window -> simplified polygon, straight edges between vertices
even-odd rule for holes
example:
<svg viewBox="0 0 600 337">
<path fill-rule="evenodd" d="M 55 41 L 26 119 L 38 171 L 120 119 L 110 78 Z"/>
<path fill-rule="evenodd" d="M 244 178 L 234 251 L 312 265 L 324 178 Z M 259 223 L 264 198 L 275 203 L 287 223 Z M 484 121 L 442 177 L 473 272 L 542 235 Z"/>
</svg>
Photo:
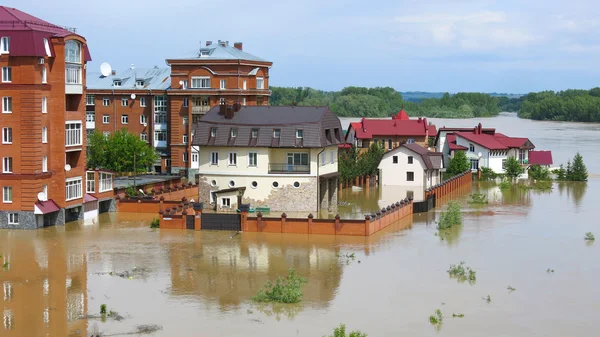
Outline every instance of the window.
<svg viewBox="0 0 600 337">
<path fill-rule="evenodd" d="M 182 89 L 185 90 L 188 88 L 188 80 L 183 80 Z"/>
<path fill-rule="evenodd" d="M 302 139 L 303 137 L 303 131 L 302 129 L 298 129 L 297 131 L 296 129 L 296 138 L 298 139 Z"/>
<path fill-rule="evenodd" d="M 321 165 L 326 165 L 326 154 L 324 151 L 321 155 Z"/>
<path fill-rule="evenodd" d="M 3 97 L 2 104 L 2 113 L 12 113 L 12 97 Z"/>
<path fill-rule="evenodd" d="M 2 130 L 2 144 L 12 144 L 12 128 L 8 127 L 4 127 Z"/>
<path fill-rule="evenodd" d="M 242 105 L 245 106 L 247 105 L 246 98 L 247 97 L 243 97 L 242 100 Z"/>
<path fill-rule="evenodd" d="M 210 77 L 192 77 L 192 84 L 191 88 L 210 88 Z"/>
<path fill-rule="evenodd" d="M 79 42 L 74 40 L 70 40 L 66 42 L 65 47 L 65 60 L 66 62 L 75 63 L 81 63 L 81 46 Z"/>
<path fill-rule="evenodd" d="M 475 148 L 473 144 L 469 144 L 469 151 L 471 152 L 475 152 Z"/>
<path fill-rule="evenodd" d="M 12 157 L 4 157 L 3 160 L 3 173 L 12 173 L 12 172 L 13 166 L 12 168 L 13 162 Z"/>
<path fill-rule="evenodd" d="M 120 81 L 122 80 L 114 80 L 113 82 L 113 86 L 116 87 L 121 87 L 122 82 Z"/>
<path fill-rule="evenodd" d="M 412 144 L 416 142 L 415 141 L 413 138 L 409 138 L 407 141 L 408 144 Z"/>
<path fill-rule="evenodd" d="M 251 152 L 249 153 L 248 154 L 248 166 L 256 167 L 257 165 L 257 153 L 255 152 Z"/>
<path fill-rule="evenodd" d="M 189 123 L 189 117 L 183 117 L 182 119 L 183 125 L 188 125 Z"/>
<path fill-rule="evenodd" d="M 111 191 L 113 188 L 113 175 L 109 173 L 105 173 L 101 172 L 99 174 L 99 191 L 100 193 L 108 191 Z"/>
<path fill-rule="evenodd" d="M 220 79 L 220 89 L 226 89 L 226 80 L 222 79 L 221 81 Z"/>
<path fill-rule="evenodd" d="M 103 106 L 109 106 L 110 104 L 110 99 L 108 97 L 104 97 L 103 100 Z"/>
<path fill-rule="evenodd" d="M 256 89 L 264 89 L 264 79 L 261 77 L 257 77 L 256 80 Z"/>
<path fill-rule="evenodd" d="M 274 188 L 278 188 L 279 187 L 279 183 L 276 181 L 275 180 L 272 184 L 273 189 Z"/>
<path fill-rule="evenodd" d="M 43 156 L 42 161 L 42 172 L 47 172 L 48 170 L 48 160 L 47 156 Z"/>
<path fill-rule="evenodd" d="M 19 224 L 19 214 L 17 213 L 9 213 L 8 216 L 8 224 L 14 225 Z"/>
<path fill-rule="evenodd" d="M 42 97 L 42 113 L 47 113 L 47 97 Z"/>
<path fill-rule="evenodd" d="M 87 106 L 91 106 L 95 105 L 94 98 L 95 98 L 94 95 L 86 95 L 86 104 Z"/>
<path fill-rule="evenodd" d="M 226 104 L 226 101 L 224 97 L 221 97 L 220 100 L 220 105 L 222 105 Z"/>
<path fill-rule="evenodd" d="M 171 167 L 171 160 L 172 159 L 168 158 L 166 160 L 165 158 L 165 163 L 166 167 Z"/>
<path fill-rule="evenodd" d="M 146 97 L 140 97 L 140 107 L 146 107 Z"/>
<path fill-rule="evenodd" d="M 287 164 L 290 165 L 300 165 L 307 166 L 309 165 L 308 160 L 309 153 L 288 153 L 287 156 Z"/>
<path fill-rule="evenodd" d="M 136 86 L 138 86 L 143 87 L 144 85 L 144 81 L 142 80 L 136 80 Z"/>
<path fill-rule="evenodd" d="M 155 124 L 166 124 L 167 122 L 167 100 L 166 96 L 162 95 L 160 96 L 155 96 L 154 99 L 154 120 Z"/>
<path fill-rule="evenodd" d="M 192 162 L 194 163 L 198 163 L 199 161 L 199 156 L 198 152 L 192 152 Z"/>
<path fill-rule="evenodd" d="M 218 165 L 219 159 L 219 157 L 218 152 L 211 152 L 211 158 L 210 165 Z"/>
<path fill-rule="evenodd" d="M 42 67 L 42 83 L 45 84 L 47 83 L 47 71 L 46 67 Z"/>
<path fill-rule="evenodd" d="M 210 136 L 212 137 L 216 137 L 217 128 L 211 128 Z"/>
<path fill-rule="evenodd" d="M 140 124 L 145 125 L 147 125 L 147 116 L 142 114 L 141 116 L 140 114 Z"/>
<path fill-rule="evenodd" d="M 221 207 L 227 208 L 231 207 L 231 203 L 230 198 L 221 198 Z"/>
<path fill-rule="evenodd" d="M 143 132 L 141 133 L 140 134 L 140 138 L 142 141 L 146 141 L 148 140 L 147 133 Z"/>
<path fill-rule="evenodd" d="M 48 39 L 47 38 L 43 38 L 44 45 L 46 54 L 49 58 L 50 57 L 52 56 Z"/>
<path fill-rule="evenodd" d="M 254 128 L 251 131 L 251 137 L 253 138 L 257 138 L 258 136 L 258 129 Z"/>
<path fill-rule="evenodd" d="M 95 193 L 95 176 L 94 172 L 87 172 L 86 175 L 86 193 Z"/>
<path fill-rule="evenodd" d="M 77 121 L 75 122 L 67 122 L 65 125 L 65 146 L 75 146 L 82 145 L 82 123 Z"/>
<path fill-rule="evenodd" d="M 243 80 L 243 90 L 246 90 L 247 88 L 247 80 Z"/>
<path fill-rule="evenodd" d="M 234 187 L 235 185 L 235 181 L 231 180 L 230 180 L 228 185 L 230 186 L 228 187 Z"/>
<path fill-rule="evenodd" d="M 66 187 L 66 201 L 82 198 L 82 179 L 81 177 L 77 177 L 75 178 L 71 178 L 66 180 L 65 189 Z"/>
<path fill-rule="evenodd" d="M 228 165 L 231 166 L 237 166 L 237 153 L 233 152 L 230 152 L 228 155 Z"/>
<path fill-rule="evenodd" d="M 103 124 L 109 124 L 110 122 L 110 116 L 108 115 L 103 115 Z"/>
<path fill-rule="evenodd" d="M 128 99 L 126 98 L 122 98 L 121 100 L 121 104 L 123 107 L 127 107 L 128 105 Z"/>
<path fill-rule="evenodd" d="M 9 53 L 10 45 L 10 37 L 2 37 L 0 43 L 0 53 Z"/>
<path fill-rule="evenodd" d="M 414 181 L 414 172 L 407 172 L 407 181 Z"/>
<path fill-rule="evenodd" d="M 189 101 L 188 97 L 184 97 L 186 98 L 183 98 L 183 107 L 188 107 L 189 105 Z"/>
<path fill-rule="evenodd" d="M 42 143 L 46 143 L 48 142 L 47 135 L 47 127 L 45 126 L 43 127 L 42 128 Z"/>
<path fill-rule="evenodd" d="M 276 138 L 280 138 L 280 129 L 274 129 L 273 132 L 273 137 Z"/>
<path fill-rule="evenodd" d="M 502 170 L 505 170 L 506 168 L 506 161 L 507 161 L 506 159 L 502 159 Z"/>
<path fill-rule="evenodd" d="M 331 151 L 330 154 L 330 163 L 333 164 L 335 163 L 335 151 Z"/>
<path fill-rule="evenodd" d="M 163 131 L 155 131 L 154 135 L 155 139 L 155 141 L 167 141 L 167 131 L 165 130 L 161 130 Z"/>
<path fill-rule="evenodd" d="M 256 99 L 256 105 L 259 106 L 263 105 L 263 96 L 257 96 Z"/>
<path fill-rule="evenodd" d="M 471 169 L 477 171 L 479 167 L 479 160 L 477 159 L 471 159 L 470 161 L 471 165 Z"/>
<path fill-rule="evenodd" d="M 237 137 L 237 128 L 232 128 L 230 134 L 232 139 L 233 138 Z"/>
<path fill-rule="evenodd" d="M 413 164 L 413 160 L 414 160 L 413 156 L 408 156 L 408 164 Z"/>
<path fill-rule="evenodd" d="M 186 144 L 188 143 L 188 136 L 189 135 L 185 134 L 183 136 L 183 143 Z"/>
<path fill-rule="evenodd" d="M 12 187 L 10 186 L 4 186 L 3 189 L 3 203 L 12 203 L 13 198 L 12 197 Z"/>
<path fill-rule="evenodd" d="M 216 187 L 217 185 L 217 181 L 216 180 L 212 180 L 210 184 L 212 185 L 210 186 Z"/>
<path fill-rule="evenodd" d="M 257 181 L 252 181 L 251 183 L 251 187 L 253 188 L 257 188 L 258 184 Z"/>
<path fill-rule="evenodd" d="M 107 139 L 110 137 L 110 132 L 108 131 L 104 131 L 103 134 L 104 138 Z"/>
<path fill-rule="evenodd" d="M 388 150 L 391 150 L 393 147 L 392 139 L 389 139 L 388 142 Z"/>
<path fill-rule="evenodd" d="M 414 197 L 414 191 L 408 190 L 406 194 L 406 198 L 409 199 L 413 199 Z"/>
<path fill-rule="evenodd" d="M 295 188 L 299 188 L 300 187 L 300 183 L 297 181 L 293 183 L 293 187 Z"/>
<path fill-rule="evenodd" d="M 394 164 L 398 164 L 398 156 L 394 156 L 392 157 L 393 163 Z"/>
<path fill-rule="evenodd" d="M 122 115 L 121 118 L 121 124 L 128 124 L 128 115 Z"/>
<path fill-rule="evenodd" d="M 2 82 L 11 82 L 12 80 L 12 71 L 11 67 L 3 67 L 2 70 Z"/>
</svg>

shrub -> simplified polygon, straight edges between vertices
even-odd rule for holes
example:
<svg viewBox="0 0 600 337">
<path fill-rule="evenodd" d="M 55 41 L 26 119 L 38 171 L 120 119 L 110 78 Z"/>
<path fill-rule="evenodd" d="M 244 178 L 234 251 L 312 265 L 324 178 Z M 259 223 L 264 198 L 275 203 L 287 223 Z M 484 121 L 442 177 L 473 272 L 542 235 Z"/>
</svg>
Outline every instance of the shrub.
<svg viewBox="0 0 600 337">
<path fill-rule="evenodd" d="M 516 178 L 523 173 L 523 169 L 520 164 L 518 160 L 514 157 L 510 157 L 506 160 L 505 167 L 505 172 L 506 176 L 512 178 Z"/>
<path fill-rule="evenodd" d="M 107 305 L 105 304 L 101 304 L 100 309 L 100 314 L 105 315 L 107 314 Z"/>
<path fill-rule="evenodd" d="M 450 159 L 446 173 L 454 175 L 460 174 L 467 171 L 471 168 L 471 164 L 466 155 L 465 151 L 455 151 L 454 156 Z"/>
<path fill-rule="evenodd" d="M 469 203 L 472 204 L 486 204 L 488 203 L 487 196 L 481 193 L 474 193 L 476 194 L 471 194 L 471 200 L 467 202 Z"/>
<path fill-rule="evenodd" d="M 583 164 L 583 159 L 579 152 L 574 156 L 570 174 L 567 178 L 568 180 L 573 181 L 587 181 L 588 176 L 587 169 L 584 163 Z"/>
<path fill-rule="evenodd" d="M 501 181 L 501 182 L 499 186 L 501 190 L 505 190 L 510 189 L 512 185 L 509 181 L 505 180 Z"/>
<path fill-rule="evenodd" d="M 253 300 L 259 302 L 268 302 L 291 303 L 297 303 L 301 301 L 302 293 L 302 287 L 308 282 L 305 278 L 296 275 L 294 269 L 289 269 L 289 273 L 287 277 L 283 278 L 278 277 L 274 283 L 268 280 L 263 289 L 260 289 L 256 296 L 253 297 Z"/>
<path fill-rule="evenodd" d="M 544 181 L 545 180 L 550 180 L 550 171 L 548 168 L 540 166 L 541 165 L 534 165 L 530 167 L 529 172 L 529 176 L 531 179 Z"/>
<path fill-rule="evenodd" d="M 488 167 L 482 167 L 481 170 L 481 179 L 484 180 L 492 180 L 496 178 L 497 178 L 498 175 L 490 168 Z"/>
<path fill-rule="evenodd" d="M 126 192 L 125 192 L 128 197 L 135 197 L 137 194 L 137 192 L 133 186 L 130 186 L 126 188 Z"/>
<path fill-rule="evenodd" d="M 585 236 L 585 240 L 590 241 L 594 241 L 595 239 L 594 235 L 592 234 L 594 233 L 588 232 L 587 232 Z"/>
<path fill-rule="evenodd" d="M 430 315 L 429 318 L 430 323 L 435 325 L 444 323 L 443 322 L 443 316 L 440 310 L 438 308 L 433 315 Z"/>
<path fill-rule="evenodd" d="M 559 181 L 564 181 L 567 179 L 566 175 L 566 171 L 563 166 L 562 164 L 561 164 L 558 169 L 553 170 L 552 173 L 556 175 L 556 179 Z"/>
<path fill-rule="evenodd" d="M 460 205 L 456 202 L 450 201 L 446 210 L 440 214 L 438 225 L 438 229 L 441 230 L 450 228 L 455 225 L 462 225 L 462 217 Z"/>
<path fill-rule="evenodd" d="M 455 265 L 450 265 L 448 272 L 451 278 L 456 278 L 458 281 L 463 282 L 467 280 L 472 284 L 476 282 L 476 272 L 468 266 L 465 266 L 465 262 L 461 262 Z"/>
<path fill-rule="evenodd" d="M 344 324 L 340 324 L 340 326 L 335 328 L 333 334 L 327 337 L 367 337 L 367 334 L 363 333 L 359 331 L 352 331 L 348 336 L 346 333 L 346 328 Z"/>
<path fill-rule="evenodd" d="M 151 223 L 150 228 L 159 228 L 160 224 L 160 220 L 158 218 L 154 218 Z"/>
</svg>

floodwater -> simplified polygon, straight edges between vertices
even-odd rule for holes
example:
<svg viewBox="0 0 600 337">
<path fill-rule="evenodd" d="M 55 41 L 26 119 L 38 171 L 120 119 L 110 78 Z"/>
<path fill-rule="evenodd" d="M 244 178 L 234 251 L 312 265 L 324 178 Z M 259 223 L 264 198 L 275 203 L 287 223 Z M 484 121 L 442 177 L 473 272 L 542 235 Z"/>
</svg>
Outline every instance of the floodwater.
<svg viewBox="0 0 600 337">
<path fill-rule="evenodd" d="M 441 236 L 434 227 L 440 210 L 417 215 L 370 237 L 343 237 L 308 235 L 154 230 L 147 228 L 153 215 L 104 214 L 95 222 L 80 222 L 34 231 L 0 230 L 0 263 L 9 262 L 5 267 L 0 266 L 0 312 L 3 316 L 0 336 L 89 336 L 95 330 L 107 335 L 132 332 L 141 324 L 158 324 L 163 328 L 150 336 L 325 336 L 341 323 L 371 336 L 591 336 L 597 334 L 594 322 L 600 312 L 600 293 L 596 287 L 600 276 L 600 242 L 584 242 L 585 232 L 593 232 L 600 238 L 600 226 L 597 221 L 600 179 L 593 176 L 587 184 L 555 184 L 551 192 L 526 191 L 519 189 L 504 191 L 490 184 L 474 184 L 473 190 L 488 195 L 489 205 L 469 205 L 468 193 L 459 199 L 463 207 L 464 224 Z M 297 305 L 257 305 L 250 300 L 265 282 L 286 274 L 289 267 L 308 279 L 302 303 Z M 461 283 L 447 276 L 448 267 L 461 261 L 477 271 L 475 284 Z M 572 145 L 572 149 L 580 149 L 591 172 L 600 173 L 600 163 L 584 145 Z M 88 317 L 99 313 L 101 303 L 123 316 L 121 321 Z M 440 327 L 433 327 L 427 318 L 437 309 L 442 311 L 445 320 Z M 361 202 L 348 194 L 343 198 L 358 203 L 363 210 L 379 207 L 378 200 Z M 590 138 L 600 139 L 600 130 L 593 136 L 590 125 L 581 125 L 581 133 Z M 539 131 L 539 141 L 530 136 L 537 147 L 552 136 Z M 546 132 L 564 136 L 578 131 L 557 133 L 551 128 Z M 355 260 L 336 256 L 355 253 Z M 463 313 L 465 318 L 452 318 L 453 313 Z M 131 278 L 118 275 L 126 271 L 131 271 Z M 408 229 L 400 230 L 407 222 L 412 222 Z M 491 302 L 481 299 L 490 295 Z"/>
</svg>

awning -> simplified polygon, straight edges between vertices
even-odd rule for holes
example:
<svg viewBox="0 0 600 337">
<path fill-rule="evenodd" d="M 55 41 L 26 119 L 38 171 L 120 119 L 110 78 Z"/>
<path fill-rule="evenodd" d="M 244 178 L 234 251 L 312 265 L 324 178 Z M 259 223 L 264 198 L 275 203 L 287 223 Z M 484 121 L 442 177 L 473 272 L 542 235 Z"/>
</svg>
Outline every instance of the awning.
<svg viewBox="0 0 600 337">
<path fill-rule="evenodd" d="M 93 196 L 89 194 L 85 194 L 84 197 L 84 203 L 95 201 L 99 200 Z"/>
<path fill-rule="evenodd" d="M 38 201 L 34 206 L 34 214 L 46 214 L 58 211 L 60 210 L 60 208 L 52 199 L 42 202 L 43 201 Z"/>
<path fill-rule="evenodd" d="M 466 152 L 466 155 L 468 159 L 480 159 L 478 155 L 479 154 L 477 154 L 473 152 Z"/>
</svg>

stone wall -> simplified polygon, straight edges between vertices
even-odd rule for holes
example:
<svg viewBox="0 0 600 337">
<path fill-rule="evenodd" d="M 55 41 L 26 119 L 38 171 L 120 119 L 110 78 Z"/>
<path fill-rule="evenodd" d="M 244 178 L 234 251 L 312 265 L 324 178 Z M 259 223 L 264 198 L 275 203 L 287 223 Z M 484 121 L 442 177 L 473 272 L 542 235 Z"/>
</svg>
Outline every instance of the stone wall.
<svg viewBox="0 0 600 337">
<path fill-rule="evenodd" d="M 215 188 L 211 187 L 210 183 L 208 182 L 206 177 L 199 176 L 198 179 L 198 190 L 199 198 L 198 202 L 202 203 L 204 204 L 204 208 L 208 208 L 208 205 L 210 205 L 210 194 L 212 190 L 216 190 Z"/>
<path fill-rule="evenodd" d="M 21 211 L 0 211 L 0 228 L 5 229 L 37 229 L 38 227 L 35 216 L 33 212 Z M 8 223 L 8 213 L 18 213 L 19 220 L 19 224 L 13 225 Z"/>
<path fill-rule="evenodd" d="M 293 187 L 292 184 L 284 185 L 277 189 L 273 189 L 266 200 L 255 200 L 244 196 L 241 203 L 249 204 L 253 207 L 269 207 L 271 211 L 294 212 L 302 212 L 306 211 L 313 212 L 317 211 L 316 191 L 317 187 L 317 178 L 311 178 L 309 182 L 304 183 L 298 188 Z"/>
</svg>

